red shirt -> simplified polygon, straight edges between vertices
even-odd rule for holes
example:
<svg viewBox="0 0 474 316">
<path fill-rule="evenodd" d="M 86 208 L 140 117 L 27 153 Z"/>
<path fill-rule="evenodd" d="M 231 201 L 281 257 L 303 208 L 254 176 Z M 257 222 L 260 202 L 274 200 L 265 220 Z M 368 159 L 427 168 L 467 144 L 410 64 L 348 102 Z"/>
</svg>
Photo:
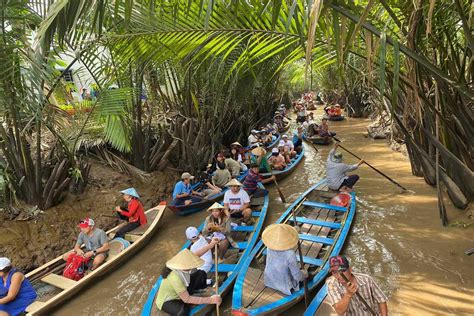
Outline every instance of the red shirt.
<svg viewBox="0 0 474 316">
<path fill-rule="evenodd" d="M 144 225 L 147 223 L 147 219 L 145 215 L 142 203 L 137 199 L 132 199 L 128 204 L 128 211 L 121 211 L 120 213 L 125 216 L 129 217 L 129 221 L 130 223 L 140 221 L 140 225 Z"/>
</svg>

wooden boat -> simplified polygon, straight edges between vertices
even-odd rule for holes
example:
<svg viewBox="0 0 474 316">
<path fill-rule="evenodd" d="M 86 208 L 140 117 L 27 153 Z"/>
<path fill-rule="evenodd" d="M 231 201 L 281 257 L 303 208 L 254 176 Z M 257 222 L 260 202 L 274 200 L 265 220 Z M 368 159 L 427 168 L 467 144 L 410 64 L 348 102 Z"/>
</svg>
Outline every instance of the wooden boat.
<svg viewBox="0 0 474 316">
<path fill-rule="evenodd" d="M 303 316 L 336 316 L 338 315 L 333 308 L 329 302 L 327 298 L 327 288 L 326 284 L 324 284 L 313 299 L 308 307 L 305 312 Z"/>
<path fill-rule="evenodd" d="M 276 137 L 275 138 L 271 143 L 265 146 L 265 149 L 268 151 L 275 147 L 280 141 L 281 139 L 281 135 L 283 134 L 278 133 L 273 135 Z"/>
<path fill-rule="evenodd" d="M 222 191 L 198 202 L 187 205 L 171 205 L 173 204 L 168 205 L 168 208 L 175 213 L 182 216 L 191 214 L 202 210 L 210 206 L 216 201 L 222 199 L 224 195 L 228 188 L 224 187 Z M 200 192 L 204 189 L 204 184 L 200 182 L 192 185 L 192 190 Z M 235 179 L 242 181 L 247 173 L 247 171 L 242 173 Z"/>
<path fill-rule="evenodd" d="M 251 251 L 258 240 L 258 237 L 262 229 L 268 208 L 269 199 L 268 195 L 261 198 L 252 199 L 251 206 L 253 210 L 252 214 L 254 221 L 254 226 L 236 226 L 232 228 L 232 237 L 238 245 L 238 249 L 230 247 L 226 255 L 225 263 L 218 263 L 219 281 L 219 293 L 222 297 L 231 289 L 240 269 L 242 268 L 244 260 L 249 256 Z M 142 316 L 161 315 L 168 315 L 158 310 L 155 304 L 155 299 L 160 287 L 162 280 L 161 275 L 149 293 L 148 297 L 141 314 Z M 213 305 L 199 305 L 192 308 L 189 315 L 202 315 L 208 312 L 216 306 Z M 202 295 L 207 296 L 215 294 L 213 288 L 208 288 L 207 291 L 201 294 L 192 294 L 195 295 Z M 189 248 L 192 242 L 187 241 L 182 249 Z M 214 268 L 208 273 L 214 277 Z M 204 224 L 203 222 L 198 229 L 202 231 Z M 262 189 L 263 185 L 259 184 Z"/>
<path fill-rule="evenodd" d="M 285 177 L 295 170 L 296 168 L 303 159 L 304 158 L 305 150 L 304 146 L 302 146 L 302 150 L 297 156 L 292 159 L 285 169 L 281 170 L 273 170 L 273 174 L 277 179 L 277 180 L 281 179 Z M 262 172 L 264 173 L 260 173 L 260 176 L 265 179 L 271 177 L 272 173 L 268 172 Z M 269 153 L 267 158 L 272 154 L 270 153 Z"/>
<path fill-rule="evenodd" d="M 309 137 L 306 136 L 304 132 L 303 136 L 303 140 L 310 142 L 314 144 L 321 145 L 327 145 L 333 142 L 333 141 L 332 137 L 326 136 L 327 137 L 322 137 L 318 135 L 313 136 Z"/>
<path fill-rule="evenodd" d="M 164 203 L 145 212 L 148 221 L 146 225 L 139 227 L 125 235 L 125 240 L 114 239 L 109 242 L 110 246 L 109 256 L 103 264 L 93 271 L 89 271 L 81 280 L 77 281 L 66 278 L 62 276 L 62 272 L 65 266 L 65 263 L 61 256 L 30 272 L 26 276 L 30 281 L 38 294 L 38 299 L 27 308 L 28 315 L 45 315 L 52 314 L 52 310 L 62 304 L 66 301 L 91 284 L 96 283 L 98 278 L 114 270 L 121 264 L 128 259 L 146 244 L 158 229 L 158 224 L 161 219 L 167 204 Z M 107 234 L 114 233 L 120 226 L 120 225 L 106 232 Z"/>
<path fill-rule="evenodd" d="M 330 121 L 341 121 L 345 119 L 344 115 L 340 115 L 336 116 L 326 115 L 328 116 L 324 116 Z"/>
<path fill-rule="evenodd" d="M 355 194 L 351 193 L 349 206 L 345 207 L 331 205 L 327 202 L 337 194 L 321 190 L 327 186 L 325 179 L 304 192 L 281 216 L 276 223 L 284 223 L 295 225 L 292 214 L 293 209 L 296 215 L 296 224 L 298 228 L 305 266 L 309 273 L 308 286 L 310 290 L 314 289 L 324 281 L 329 269 L 328 258 L 339 253 L 349 232 L 356 208 Z M 291 295 L 287 296 L 264 285 L 264 269 L 266 248 L 260 240 L 250 255 L 246 259 L 234 286 L 232 306 L 232 314 L 237 316 L 250 315 L 278 314 L 289 308 L 304 298 L 304 289 L 300 288 Z"/>
</svg>

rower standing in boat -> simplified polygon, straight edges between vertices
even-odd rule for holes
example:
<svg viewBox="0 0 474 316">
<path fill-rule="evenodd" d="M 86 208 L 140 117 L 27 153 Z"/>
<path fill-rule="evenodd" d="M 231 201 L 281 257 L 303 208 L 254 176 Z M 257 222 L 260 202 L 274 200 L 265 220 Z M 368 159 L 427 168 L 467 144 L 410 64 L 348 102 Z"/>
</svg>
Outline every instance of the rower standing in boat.
<svg viewBox="0 0 474 316">
<path fill-rule="evenodd" d="M 338 191 L 351 192 L 354 185 L 359 180 L 359 176 L 355 174 L 348 176 L 347 177 L 346 172 L 352 171 L 357 169 L 360 165 L 364 163 L 364 160 L 361 160 L 356 164 L 351 165 L 342 163 L 342 153 L 336 152 L 336 148 L 337 149 L 340 143 L 336 142 L 334 147 L 329 153 L 327 160 L 327 179 L 328 185 L 330 189 Z"/>
<path fill-rule="evenodd" d="M 184 249 L 168 261 L 162 272 L 163 281 L 157 294 L 156 301 L 157 308 L 171 315 L 180 316 L 188 315 L 191 305 L 210 304 L 220 305 L 222 298 L 218 295 L 214 295 L 206 297 L 192 296 L 188 289 L 190 284 L 191 271 L 203 265 L 204 261 L 187 249 Z"/>
<path fill-rule="evenodd" d="M 127 209 L 123 209 L 118 205 L 115 210 L 119 218 L 128 222 L 127 224 L 119 228 L 116 233 L 114 238 L 124 238 L 125 234 L 140 226 L 147 224 L 147 219 L 145 215 L 142 203 L 139 199 L 140 197 L 137 192 L 135 188 L 128 188 L 128 189 L 121 191 L 123 199 L 127 202 Z"/>
<path fill-rule="evenodd" d="M 329 259 L 331 276 L 326 280 L 328 299 L 330 303 L 339 315 L 343 314 L 348 316 L 371 315 L 370 311 L 355 293 L 359 293 L 372 310 L 378 315 L 384 316 L 388 315 L 387 298 L 375 282 L 372 277 L 364 274 L 352 272 L 346 257 L 342 256 L 334 256 Z"/>
<path fill-rule="evenodd" d="M 249 171 L 244 181 L 243 185 L 243 189 L 251 196 L 256 198 L 264 196 L 268 194 L 268 189 L 262 189 L 258 187 L 258 183 L 260 182 L 263 184 L 271 182 L 275 180 L 275 176 L 273 175 L 266 179 L 262 179 L 259 173 L 260 167 L 256 163 L 250 165 Z"/>
<path fill-rule="evenodd" d="M 200 234 L 197 228 L 192 226 L 187 228 L 185 233 L 188 240 L 192 243 L 190 247 L 191 252 L 201 258 L 204 262 L 197 270 L 191 273 L 190 285 L 188 287 L 188 291 L 191 295 L 197 290 L 203 289 L 212 284 L 212 280 L 207 278 L 207 273 L 211 270 L 213 263 L 212 250 L 219 242 L 219 238 L 212 238 L 208 241 L 202 234 Z"/>
<path fill-rule="evenodd" d="M 68 261 L 69 256 L 76 254 L 92 260 L 92 266 L 90 270 L 94 270 L 104 262 L 108 256 L 109 248 L 109 244 L 106 233 L 102 229 L 96 228 L 94 220 L 90 218 L 85 219 L 80 221 L 79 227 L 81 231 L 78 237 L 74 248 L 72 252 L 69 252 L 63 255 L 63 260 Z M 84 244 L 84 250 L 80 247 Z"/>
<path fill-rule="evenodd" d="M 298 234 L 294 227 L 286 224 L 272 224 L 265 229 L 262 235 L 262 240 L 267 248 L 266 262 L 264 274 L 264 282 L 266 286 L 281 292 L 286 295 L 291 295 L 294 291 L 298 291 L 300 287 L 300 282 L 307 278 L 308 274 L 306 270 L 300 270 L 296 259 L 295 250 L 299 240 Z"/>
<path fill-rule="evenodd" d="M 0 259 L 0 316 L 13 316 L 23 314 L 28 306 L 36 300 L 37 295 L 34 288 L 24 274 L 20 272 L 12 266 L 11 261 L 7 258 L 4 257 Z"/>
<path fill-rule="evenodd" d="M 250 198 L 247 192 L 241 188 L 242 184 L 237 179 L 233 179 L 226 184 L 230 189 L 225 192 L 224 199 L 224 204 L 225 212 L 230 214 L 230 218 L 242 219 L 245 224 L 250 224 L 252 220 L 252 211 L 250 207 Z"/>
<path fill-rule="evenodd" d="M 194 177 L 190 173 L 186 172 L 181 175 L 181 181 L 177 182 L 174 188 L 173 195 L 173 199 L 172 204 L 177 206 L 182 205 L 189 205 L 198 202 L 202 200 L 201 193 L 192 190 L 190 182 Z"/>
</svg>

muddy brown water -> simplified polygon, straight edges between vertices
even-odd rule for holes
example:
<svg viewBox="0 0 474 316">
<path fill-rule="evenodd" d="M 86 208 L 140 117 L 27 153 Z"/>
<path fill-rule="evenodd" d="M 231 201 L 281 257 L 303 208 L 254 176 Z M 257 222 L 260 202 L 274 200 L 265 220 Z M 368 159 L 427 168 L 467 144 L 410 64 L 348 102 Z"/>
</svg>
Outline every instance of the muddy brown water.
<svg viewBox="0 0 474 316">
<path fill-rule="evenodd" d="M 474 256 L 468 257 L 463 254 L 464 250 L 474 246 L 474 230 L 451 227 L 443 228 L 440 223 L 435 189 L 425 184 L 423 179 L 411 175 L 409 162 L 402 154 L 391 151 L 384 140 L 372 140 L 362 137 L 369 120 L 351 119 L 340 122 L 331 122 L 332 129 L 337 132 L 347 148 L 352 150 L 408 188 L 410 192 L 403 193 L 395 186 L 364 165 L 356 172 L 362 177 L 356 188 L 358 204 L 357 213 L 347 245 L 343 251 L 350 259 L 353 269 L 373 276 L 389 298 L 389 311 L 393 315 L 474 315 Z M 204 218 L 206 214 L 202 212 L 186 217 L 176 217 L 169 211 L 162 221 L 160 230 L 145 248 L 123 266 L 102 279 L 56 311 L 54 315 L 139 315 L 148 294 L 166 260 L 175 254 L 185 241 L 184 231 L 188 225 L 198 225 Z M 319 153 L 306 144 L 306 158 L 294 173 L 279 183 L 289 203 L 294 201 L 301 193 L 324 177 L 326 157 L 330 147 L 318 146 Z M 271 191 L 270 205 L 266 225 L 275 221 L 288 205 L 282 205 L 274 187 L 269 187 Z M 449 206 L 450 221 L 466 220 L 462 212 Z M 224 300 L 220 315 L 231 315 L 231 293 Z M 288 315 L 303 315 L 305 305 L 301 303 L 283 314 Z M 346 162 L 356 162 L 345 153 Z"/>
</svg>

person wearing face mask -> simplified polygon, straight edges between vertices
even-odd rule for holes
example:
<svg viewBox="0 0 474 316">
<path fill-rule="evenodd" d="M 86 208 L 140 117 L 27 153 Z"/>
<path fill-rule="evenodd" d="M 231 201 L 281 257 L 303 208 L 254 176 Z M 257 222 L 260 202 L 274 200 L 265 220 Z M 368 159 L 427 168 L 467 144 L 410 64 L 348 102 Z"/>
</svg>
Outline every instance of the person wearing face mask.
<svg viewBox="0 0 474 316">
<path fill-rule="evenodd" d="M 171 315 L 182 316 L 188 315 L 191 305 L 210 304 L 220 305 L 223 299 L 218 295 L 214 295 L 205 297 L 193 296 L 194 289 L 189 287 L 192 271 L 203 265 L 204 261 L 188 249 L 184 249 L 172 258 L 167 261 L 162 273 L 163 280 L 160 286 L 155 302 L 158 309 Z"/>
<path fill-rule="evenodd" d="M 24 313 L 27 307 L 34 302 L 37 296 L 35 290 L 24 274 L 15 269 L 8 258 L 2 257 L 4 258 L 0 258 L 0 316 L 9 316 L 18 315 Z"/>
</svg>

